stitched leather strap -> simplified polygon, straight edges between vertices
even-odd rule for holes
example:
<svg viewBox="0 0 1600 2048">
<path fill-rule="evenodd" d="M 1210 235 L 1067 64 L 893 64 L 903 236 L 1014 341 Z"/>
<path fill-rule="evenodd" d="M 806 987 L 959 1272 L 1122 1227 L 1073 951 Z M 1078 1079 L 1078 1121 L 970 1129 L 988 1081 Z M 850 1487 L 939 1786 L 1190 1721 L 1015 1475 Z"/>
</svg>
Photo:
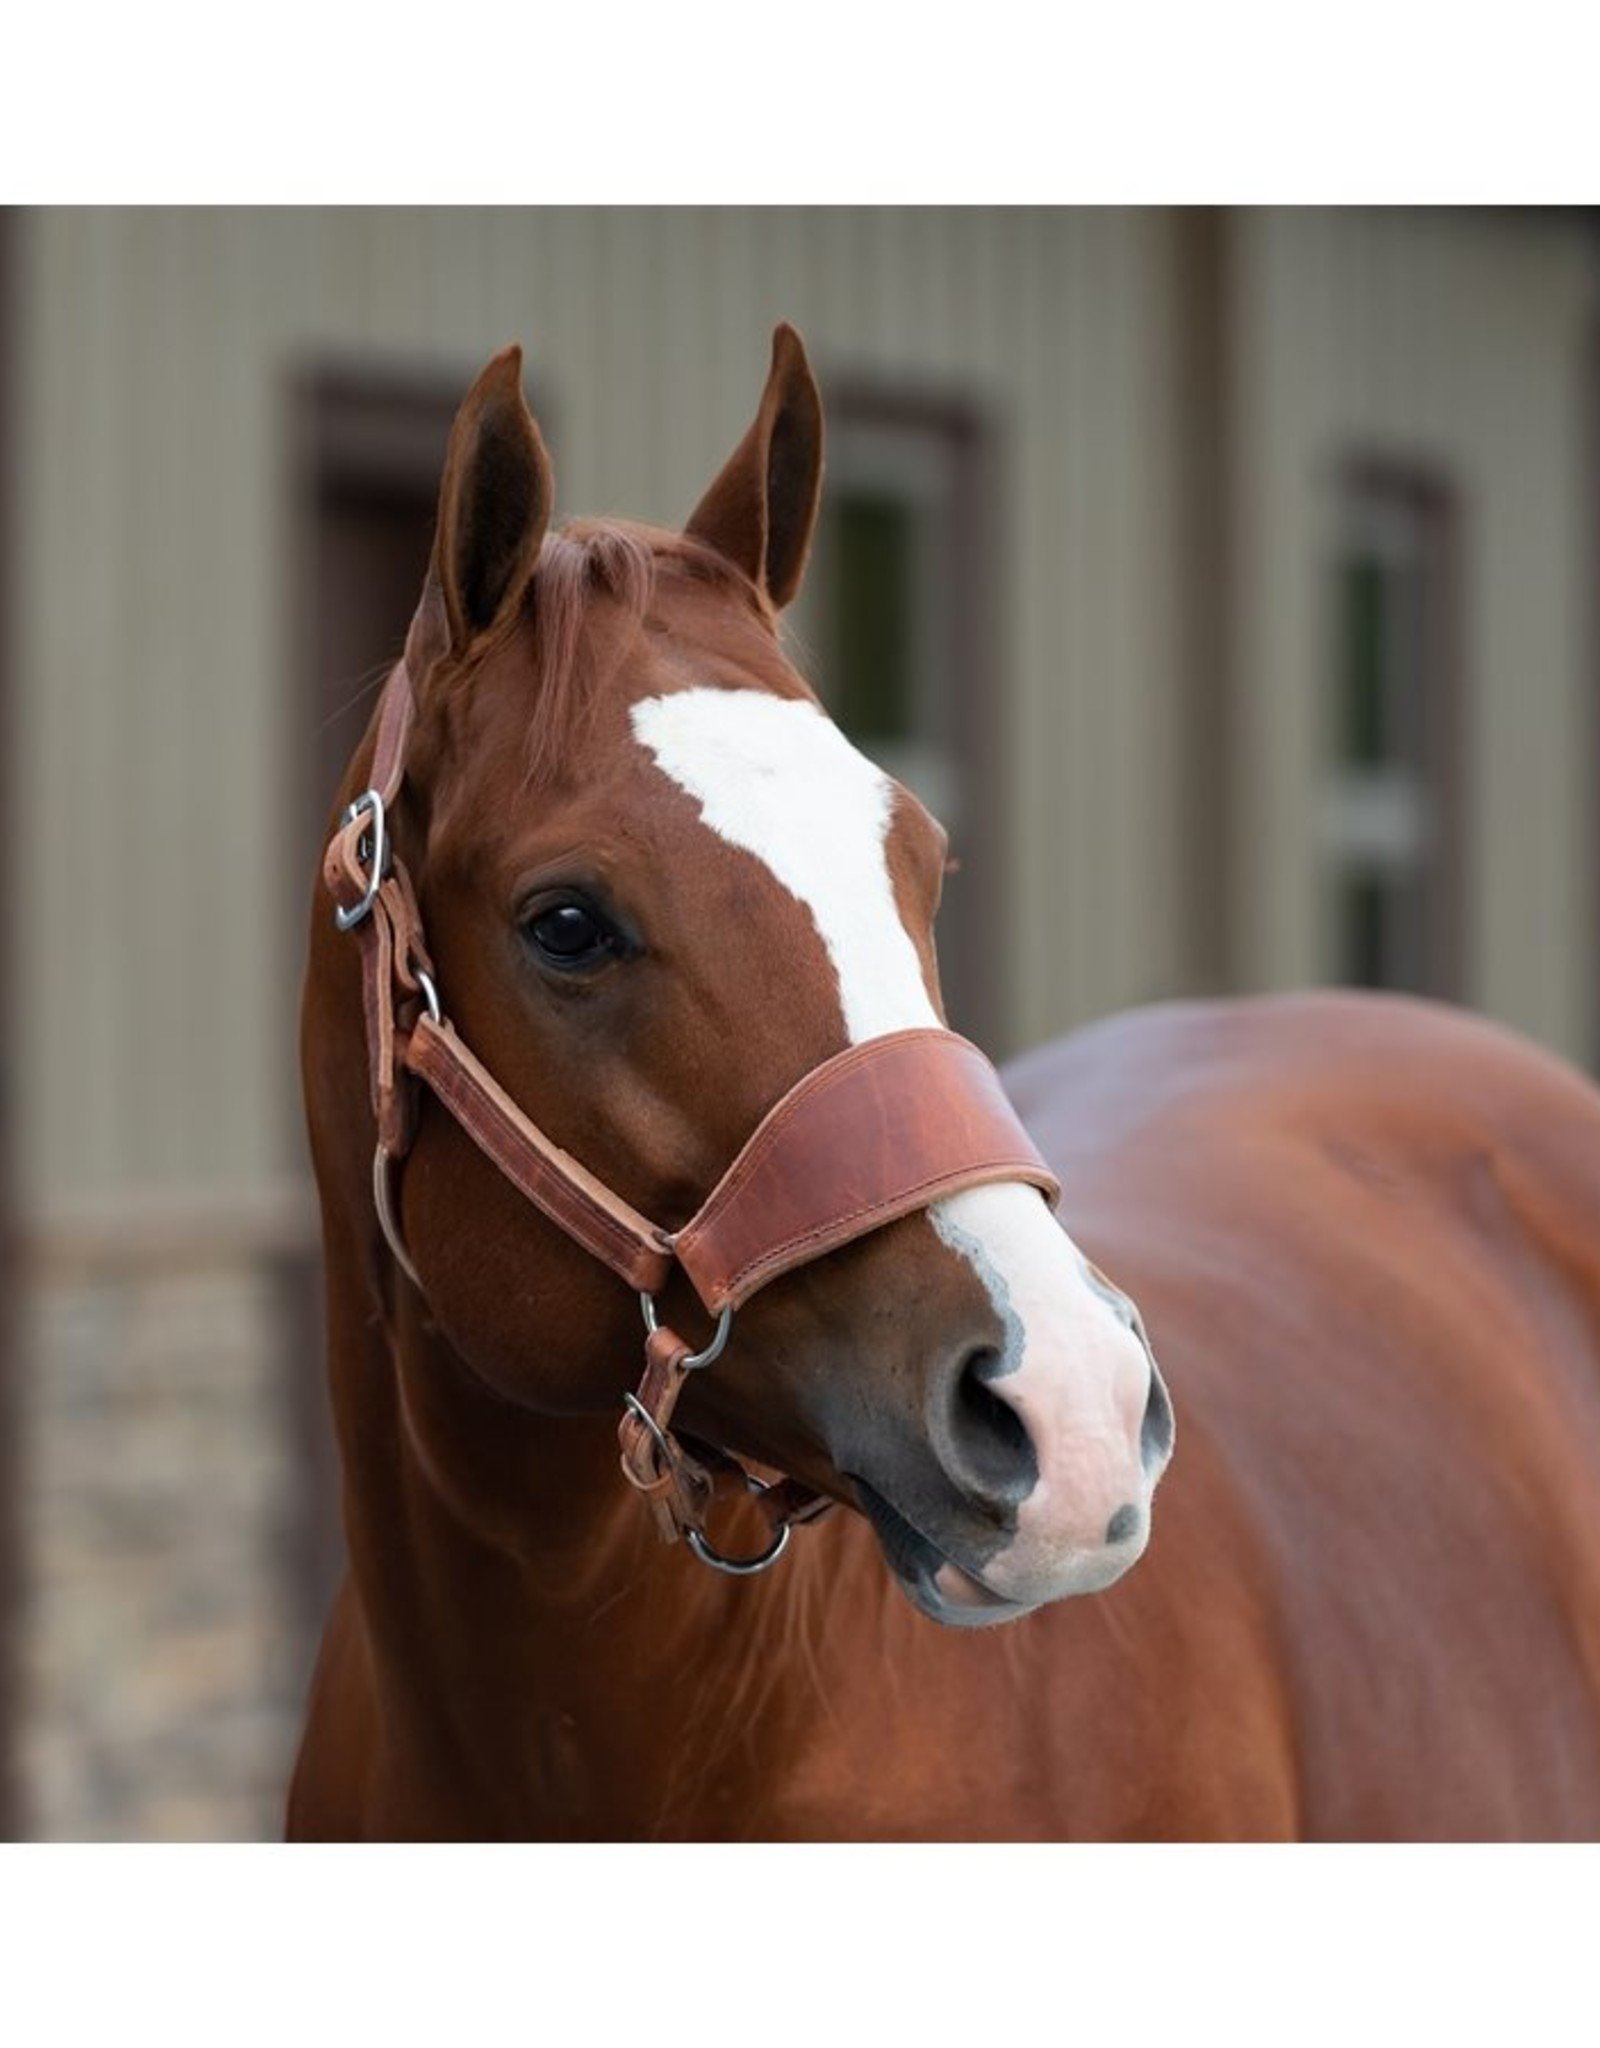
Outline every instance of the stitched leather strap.
<svg viewBox="0 0 1600 2048">
<path fill-rule="evenodd" d="M 993 1181 L 1021 1181 L 1038 1187 L 1054 1204 L 1060 1187 L 1021 1126 L 988 1059 L 964 1038 L 941 1029 L 913 1029 L 865 1041 L 832 1058 L 803 1078 L 768 1114 L 694 1218 L 671 1241 L 672 1248 L 708 1311 L 738 1306 L 772 1279 L 960 1189 Z"/>
<path fill-rule="evenodd" d="M 450 1026 L 421 1016 L 410 1036 L 403 1059 L 486 1155 L 542 1212 L 639 1292 L 659 1293 L 677 1259 L 712 1315 L 743 1303 L 768 1281 L 961 1188 L 999 1180 L 1031 1183 L 1055 1201 L 1059 1186 L 1028 1139 L 985 1056 L 963 1038 L 934 1028 L 902 1032 L 854 1046 L 810 1072 L 771 1110 L 688 1226 L 670 1238 L 545 1135 L 495 1082 Z"/>
<path fill-rule="evenodd" d="M 402 658 L 391 672 L 381 697 L 369 786 L 377 789 L 386 804 L 394 800 L 404 776 L 405 756 L 414 708 L 414 697 L 406 662 Z"/>
<path fill-rule="evenodd" d="M 409 1145 L 414 1119 L 410 1091 L 401 1085 L 396 1007 L 410 1009 L 419 990 L 418 973 L 432 974 L 415 899 L 404 865 L 388 859 L 387 819 L 381 827 L 371 810 L 361 810 L 341 822 L 324 854 L 324 881 L 337 907 L 349 915 L 371 897 L 366 913 L 351 927 L 361 952 L 364 1017 L 372 1103 L 382 1149 L 392 1157 L 401 1157 Z M 380 701 L 369 787 L 384 808 L 393 801 L 403 779 L 405 749 L 412 719 L 413 694 L 403 659 L 391 672 Z M 372 869 L 382 859 L 387 872 L 375 878 Z"/>
<path fill-rule="evenodd" d="M 673 1262 L 663 1234 L 566 1151 L 554 1144 L 511 1100 L 458 1037 L 452 1026 L 423 1016 L 412 1033 L 405 1051 L 406 1068 L 425 1082 L 466 1133 L 520 1191 L 551 1220 L 638 1291 L 654 1294 L 665 1284 Z"/>
</svg>

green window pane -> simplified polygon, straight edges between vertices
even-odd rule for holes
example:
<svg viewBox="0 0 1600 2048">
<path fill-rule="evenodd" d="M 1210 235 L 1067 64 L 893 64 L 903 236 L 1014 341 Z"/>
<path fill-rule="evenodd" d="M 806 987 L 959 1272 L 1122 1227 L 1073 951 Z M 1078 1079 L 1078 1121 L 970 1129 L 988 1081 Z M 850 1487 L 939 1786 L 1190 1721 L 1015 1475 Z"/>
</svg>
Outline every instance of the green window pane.
<svg viewBox="0 0 1600 2048">
<path fill-rule="evenodd" d="M 1344 564 L 1341 591 L 1341 647 L 1338 758 L 1348 766 L 1377 767 L 1392 761 L 1395 739 L 1390 696 L 1397 680 L 1388 674 L 1388 648 L 1392 643 L 1388 613 L 1393 594 L 1385 567 L 1371 556 L 1355 556 Z"/>
<path fill-rule="evenodd" d="M 904 740 L 913 734 L 913 665 L 914 548 L 913 515 L 908 505 L 885 494 L 843 496 L 833 512 L 834 616 L 833 702 L 839 722 L 852 737 L 863 742 Z"/>
</svg>

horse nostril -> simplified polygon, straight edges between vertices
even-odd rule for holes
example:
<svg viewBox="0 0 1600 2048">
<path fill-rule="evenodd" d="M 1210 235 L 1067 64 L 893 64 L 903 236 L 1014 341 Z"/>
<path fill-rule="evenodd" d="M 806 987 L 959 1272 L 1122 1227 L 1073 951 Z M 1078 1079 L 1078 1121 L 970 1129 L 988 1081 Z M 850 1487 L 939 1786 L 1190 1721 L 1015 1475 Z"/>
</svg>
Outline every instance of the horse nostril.
<svg viewBox="0 0 1600 2048">
<path fill-rule="evenodd" d="M 1028 1430 L 1016 1409 L 993 1391 L 989 1382 L 1002 1371 L 1002 1359 L 992 1346 L 981 1347 L 966 1355 L 955 1384 L 952 1442 L 952 1478 L 993 1505 L 1016 1506 L 1031 1492 L 1038 1479 L 1037 1457 Z"/>
<path fill-rule="evenodd" d="M 1148 1399 L 1141 1425 L 1140 1442 L 1142 1468 L 1147 1475 L 1169 1455 L 1173 1440 L 1173 1416 L 1170 1400 L 1159 1372 L 1152 1363 Z"/>
</svg>

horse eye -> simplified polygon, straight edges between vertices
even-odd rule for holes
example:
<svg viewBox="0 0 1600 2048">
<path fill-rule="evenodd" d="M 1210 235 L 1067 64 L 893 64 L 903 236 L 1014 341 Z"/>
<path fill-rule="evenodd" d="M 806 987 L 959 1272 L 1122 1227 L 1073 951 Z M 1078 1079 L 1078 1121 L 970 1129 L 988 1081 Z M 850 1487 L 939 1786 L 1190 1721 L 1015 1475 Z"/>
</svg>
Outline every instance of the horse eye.
<svg viewBox="0 0 1600 2048">
<path fill-rule="evenodd" d="M 525 922 L 524 931 L 537 954 L 550 965 L 567 970 L 596 965 L 616 949 L 617 935 L 597 913 L 579 901 L 565 900 L 546 906 Z"/>
</svg>

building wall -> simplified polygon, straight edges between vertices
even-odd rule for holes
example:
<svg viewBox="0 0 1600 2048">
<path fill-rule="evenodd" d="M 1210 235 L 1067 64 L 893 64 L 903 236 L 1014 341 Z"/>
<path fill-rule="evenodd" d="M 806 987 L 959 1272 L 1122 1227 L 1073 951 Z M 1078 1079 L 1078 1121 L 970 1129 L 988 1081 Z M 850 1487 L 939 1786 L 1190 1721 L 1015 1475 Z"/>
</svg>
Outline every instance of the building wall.
<svg viewBox="0 0 1600 2048">
<path fill-rule="evenodd" d="M 306 876 L 286 873 L 281 838 L 296 745 L 287 380 L 298 365 L 326 356 L 412 363 L 466 379 L 507 338 L 527 343 L 530 384 L 549 402 L 562 507 L 678 520 L 754 409 L 774 319 L 800 323 L 822 371 L 875 374 L 977 397 L 1001 434 L 1004 591 L 992 689 L 1009 728 L 1011 1044 L 1172 987 L 1182 953 L 1172 890 L 1177 647 L 1169 537 L 1173 320 L 1166 222 L 1150 214 L 828 212 L 42 213 L 25 221 L 22 357 L 24 383 L 21 770 L 25 885 L 19 933 L 23 1044 L 22 1175 L 33 1206 L 49 1216 L 149 1188 L 252 1190 L 299 1169 L 291 1027 Z"/>
<path fill-rule="evenodd" d="M 1567 223 L 1508 215 L 1274 212 L 1241 214 L 1232 222 L 1236 521 L 1235 805 L 1232 874 L 1244 985 L 1282 987 L 1322 979 L 1327 955 L 1313 826 L 1321 743 L 1317 714 L 1330 646 L 1325 581 L 1334 472 L 1351 452 L 1421 462 L 1454 487 L 1461 510 L 1466 1000 L 1586 1064 L 1596 1057 L 1596 834 L 1594 398 L 1597 372 L 1594 266 L 1588 239 Z"/>
</svg>

